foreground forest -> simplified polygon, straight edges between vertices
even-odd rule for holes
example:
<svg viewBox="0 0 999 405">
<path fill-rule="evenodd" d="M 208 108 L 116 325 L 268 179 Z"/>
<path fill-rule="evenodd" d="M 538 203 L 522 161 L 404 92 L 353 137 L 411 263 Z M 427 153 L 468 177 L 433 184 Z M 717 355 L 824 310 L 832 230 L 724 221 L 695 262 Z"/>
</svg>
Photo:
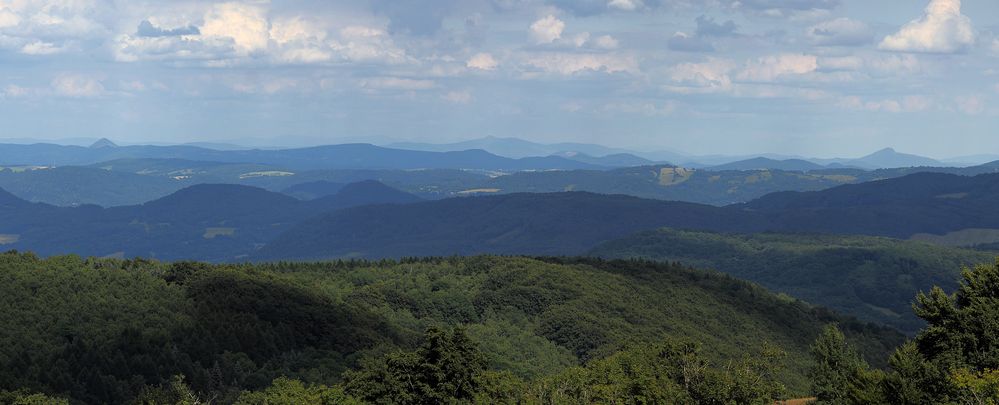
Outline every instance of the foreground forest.
<svg viewBox="0 0 999 405">
<path fill-rule="evenodd" d="M 589 259 L 540 259 L 492 256 L 369 262 L 279 263 L 252 265 L 212 265 L 190 262 L 167 263 L 65 256 L 40 259 L 31 254 L 11 252 L 0 256 L 0 357 L 0 388 L 10 400 L 44 394 L 78 403 L 176 403 L 185 396 L 215 403 L 285 403 L 261 399 L 290 390 L 335 401 L 346 398 L 378 403 L 434 403 L 452 399 L 492 402 L 595 402 L 638 395 L 664 395 L 673 398 L 724 398 L 726 403 L 763 402 L 810 393 L 810 346 L 827 324 L 838 324 L 865 361 L 883 367 L 891 351 L 905 339 L 890 329 L 855 321 L 723 275 L 694 270 L 675 264 Z M 697 386 L 677 380 L 682 377 L 699 381 Z"/>
</svg>

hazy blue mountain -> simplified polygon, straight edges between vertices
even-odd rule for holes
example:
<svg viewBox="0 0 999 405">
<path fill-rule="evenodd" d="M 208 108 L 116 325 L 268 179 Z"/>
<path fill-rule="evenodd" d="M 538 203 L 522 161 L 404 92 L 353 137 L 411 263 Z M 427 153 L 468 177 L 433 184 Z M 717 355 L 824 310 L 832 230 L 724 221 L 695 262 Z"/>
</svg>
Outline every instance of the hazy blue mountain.
<svg viewBox="0 0 999 405">
<path fill-rule="evenodd" d="M 104 206 L 135 205 L 162 197 L 195 183 L 166 177 L 148 176 L 127 172 L 119 172 L 90 167 L 67 166 L 63 167 L 20 171 L 0 170 L 0 187 L 28 201 L 39 202 L 62 206 L 93 204 Z"/>
<path fill-rule="evenodd" d="M 598 157 L 582 153 L 574 152 L 563 152 L 555 155 L 572 160 L 600 166 L 613 167 L 624 167 L 645 166 L 655 164 L 651 161 L 629 153 L 620 153 L 607 155 Z"/>
<path fill-rule="evenodd" d="M 708 167 L 705 169 L 715 171 L 738 170 L 772 170 L 795 171 L 808 171 L 826 169 L 824 166 L 801 159 L 794 159 L 778 160 L 761 157 L 755 158 Z"/>
<path fill-rule="evenodd" d="M 308 259 L 343 257 L 388 257 L 465 255 L 489 253 L 500 254 L 570 255 L 582 253 L 598 243 L 627 235 L 640 230 L 667 226 L 683 228 L 743 230 L 761 229 L 764 224 L 752 213 L 689 203 L 648 200 L 625 196 L 573 192 L 542 194 L 516 194 L 482 197 L 456 198 L 397 206 L 366 206 L 336 212 L 301 223 L 264 247 L 254 258 L 261 260 L 285 258 Z"/>
<path fill-rule="evenodd" d="M 0 194 L 0 246 L 6 249 L 30 250 L 45 255 L 72 253 L 97 256 L 116 255 L 129 257 L 136 256 L 164 259 L 195 259 L 217 261 L 231 261 L 244 257 L 292 226 L 311 217 L 361 204 L 384 204 L 414 202 L 419 198 L 370 182 L 346 186 L 339 193 L 310 201 L 302 201 L 286 195 L 248 186 L 228 184 L 202 184 L 186 188 L 163 198 L 140 205 L 105 208 L 90 205 L 75 207 L 60 207 L 44 204 L 32 204 L 5 192 Z"/>
<path fill-rule="evenodd" d="M 999 206 L 999 174 L 984 174 L 971 177 L 951 174 L 923 172 L 896 178 L 841 186 L 814 192 L 778 192 L 731 208 L 768 216 L 770 223 L 769 228 L 773 230 L 875 235 L 908 238 L 920 233 L 942 235 L 952 232 L 974 229 L 999 229 L 999 212 L 995 207 Z"/>
<path fill-rule="evenodd" d="M 323 180 L 319 180 L 296 184 L 281 190 L 282 193 L 289 195 L 302 200 L 310 200 L 335 194 L 343 188 L 345 184 Z"/>
<path fill-rule="evenodd" d="M 390 143 L 387 147 L 414 150 L 443 152 L 479 149 L 502 156 L 514 158 L 520 158 L 534 156 L 547 156 L 567 152 L 573 152 L 596 156 L 603 156 L 624 153 L 634 153 L 629 150 L 593 144 L 575 143 L 564 143 L 546 144 L 533 142 L 517 138 L 503 138 L 490 136 L 482 138 L 452 143 L 440 144 L 409 142 Z"/>
<path fill-rule="evenodd" d="M 920 167 L 946 167 L 947 165 L 939 161 L 926 157 L 898 152 L 892 148 L 885 148 L 870 154 L 859 158 L 851 159 L 840 158 L 834 159 L 807 159 L 815 163 L 829 166 L 833 164 L 845 166 L 857 167 L 867 169 L 882 169 Z"/>
<path fill-rule="evenodd" d="M 16 144 L 0 144 L 0 164 L 11 165 L 35 164 L 40 165 L 86 165 L 113 160 L 143 158 L 176 159 L 231 163 L 253 163 L 277 166 L 298 170 L 333 169 L 405 169 L 438 168 L 500 170 L 579 169 L 601 167 L 555 156 L 514 159 L 494 155 L 482 150 L 471 150 L 455 152 L 427 152 L 385 148 L 367 144 L 347 144 L 276 150 L 218 150 L 189 146 L 126 146 L 90 148 L 49 144 L 20 145 Z"/>
</svg>

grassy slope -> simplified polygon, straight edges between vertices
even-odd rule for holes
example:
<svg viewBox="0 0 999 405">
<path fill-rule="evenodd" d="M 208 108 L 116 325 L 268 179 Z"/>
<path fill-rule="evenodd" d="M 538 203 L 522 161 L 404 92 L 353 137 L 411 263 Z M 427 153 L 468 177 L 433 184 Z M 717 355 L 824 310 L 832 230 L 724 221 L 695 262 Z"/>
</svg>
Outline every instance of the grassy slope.
<svg viewBox="0 0 999 405">
<path fill-rule="evenodd" d="M 954 288 L 962 266 L 993 261 L 996 254 L 879 237 L 795 234 L 759 234 L 747 235 L 661 229 L 642 233 L 603 244 L 590 252 L 594 255 L 611 258 L 641 258 L 665 261 L 678 261 L 700 268 L 710 268 L 758 283 L 768 288 L 871 321 L 882 322 L 912 334 L 924 324 L 911 312 L 911 303 L 918 291 L 927 291 L 935 284 L 947 290 Z"/>
</svg>

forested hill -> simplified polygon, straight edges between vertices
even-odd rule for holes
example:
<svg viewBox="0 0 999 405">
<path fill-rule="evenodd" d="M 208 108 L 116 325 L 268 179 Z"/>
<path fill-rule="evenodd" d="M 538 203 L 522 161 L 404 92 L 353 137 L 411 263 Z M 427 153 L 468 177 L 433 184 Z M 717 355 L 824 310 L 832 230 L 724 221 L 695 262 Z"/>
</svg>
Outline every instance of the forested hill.
<svg viewBox="0 0 999 405">
<path fill-rule="evenodd" d="M 768 216 L 772 230 L 878 235 L 906 238 L 918 233 L 940 234 L 974 228 L 999 229 L 999 174 L 984 174 L 972 177 L 938 173 L 919 173 L 897 178 L 837 187 L 821 191 L 773 193 L 745 204 L 731 207 Z"/>
<path fill-rule="evenodd" d="M 561 391 L 551 381 L 575 381 L 583 370 L 573 367 L 584 362 L 617 361 L 617 352 L 628 348 L 685 347 L 683 359 L 717 367 L 718 373 L 778 373 L 749 378 L 755 374 L 711 374 L 713 396 L 732 383 L 775 379 L 789 388 L 783 395 L 804 395 L 807 391 L 808 347 L 826 323 L 836 322 L 869 359 L 881 364 L 902 336 L 889 330 L 859 323 L 726 276 L 651 262 L 481 257 L 395 261 L 241 265 L 216 265 L 60 257 L 41 259 L 29 254 L 5 253 L 0 258 L 0 391 L 24 389 L 87 403 L 127 403 L 138 397 L 159 404 L 176 397 L 177 384 L 170 383 L 179 374 L 196 394 L 220 404 L 232 403 L 245 390 L 261 390 L 282 375 L 312 384 L 344 384 L 347 393 L 371 399 L 386 395 L 399 381 L 377 377 L 386 371 L 377 364 L 409 364 L 410 355 L 396 351 L 416 349 L 426 328 L 462 326 L 483 363 L 495 382 L 476 380 L 475 385 L 493 387 L 485 396 L 513 390 L 512 396 L 581 395 Z M 471 351 L 460 354 L 472 367 L 479 361 Z M 730 369 L 732 364 L 763 364 L 745 369 Z M 424 368 L 415 368 L 404 373 L 414 379 Z M 695 341 L 701 348 L 699 355 L 689 351 Z M 773 356 L 775 347 L 786 352 L 787 357 Z M 652 384 L 637 380 L 621 384 Z"/>
<path fill-rule="evenodd" d="M 0 194 L 0 217 L 0 247 L 29 250 L 45 255 L 72 253 L 87 256 L 138 256 L 165 259 L 195 259 L 217 261 L 231 261 L 247 255 L 293 225 L 324 213 L 364 204 L 400 204 L 419 201 L 419 198 L 372 181 L 344 186 L 338 193 L 307 201 L 253 187 L 228 184 L 207 184 L 192 186 L 160 199 L 140 205 L 105 208 L 95 206 L 63 207 L 29 203 L 5 193 Z"/>
<path fill-rule="evenodd" d="M 992 262 L 999 253 L 930 245 L 926 243 L 877 237 L 806 234 L 778 234 L 774 233 L 738 234 L 659 229 L 604 243 L 592 250 L 589 254 L 609 258 L 638 258 L 670 262 L 677 261 L 700 268 L 717 270 L 742 279 L 758 283 L 774 291 L 783 293 L 863 319 L 893 326 L 911 335 L 926 325 L 911 310 L 912 299 L 921 291 L 928 291 L 935 285 L 949 290 L 955 288 L 961 269 L 975 264 Z"/>
<path fill-rule="evenodd" d="M 664 226 L 699 229 L 744 230 L 761 229 L 765 225 L 758 215 L 746 212 L 690 203 L 649 200 L 620 195 L 604 195 L 581 192 L 544 194 L 516 194 L 468 198 L 458 198 L 392 207 L 366 206 L 336 212 L 298 225 L 275 239 L 254 256 L 256 260 L 333 258 L 338 257 L 392 257 L 479 254 L 483 253 L 504 254 L 567 255 L 583 253 L 599 242 L 622 237 L 638 231 Z"/>
</svg>

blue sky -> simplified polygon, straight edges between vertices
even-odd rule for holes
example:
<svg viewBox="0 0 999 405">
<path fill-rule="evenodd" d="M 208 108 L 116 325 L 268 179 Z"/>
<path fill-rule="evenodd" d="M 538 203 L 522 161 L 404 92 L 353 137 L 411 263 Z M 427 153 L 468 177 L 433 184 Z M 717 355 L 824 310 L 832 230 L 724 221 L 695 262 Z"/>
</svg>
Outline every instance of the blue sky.
<svg viewBox="0 0 999 405">
<path fill-rule="evenodd" d="M 489 0 L 210 1 L 0 0 L 0 138 L 30 137 L 44 139 L 108 137 L 121 143 L 215 141 L 262 145 L 300 145 L 362 141 L 381 143 L 396 141 L 448 142 L 485 136 L 513 136 L 540 142 L 575 141 L 645 149 L 671 149 L 697 153 L 743 154 L 769 152 L 815 156 L 858 156 L 885 146 L 936 157 L 999 152 L 999 2 L 992 0 Z"/>
</svg>

